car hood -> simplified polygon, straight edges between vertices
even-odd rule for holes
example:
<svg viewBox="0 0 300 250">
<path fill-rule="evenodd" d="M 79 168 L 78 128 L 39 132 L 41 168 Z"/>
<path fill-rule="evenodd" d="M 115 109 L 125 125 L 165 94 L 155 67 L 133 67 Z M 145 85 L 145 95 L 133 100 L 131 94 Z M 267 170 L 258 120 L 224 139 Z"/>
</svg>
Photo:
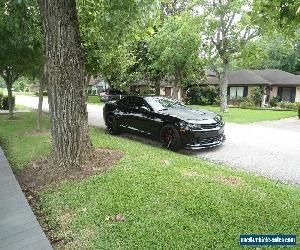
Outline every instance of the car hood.
<svg viewBox="0 0 300 250">
<path fill-rule="evenodd" d="M 170 108 L 158 112 L 175 117 L 190 123 L 199 123 L 197 122 L 205 123 L 209 123 L 216 122 L 215 118 L 217 114 L 213 112 L 205 110 L 199 110 L 191 109 L 184 107 L 178 107 L 174 108 Z"/>
</svg>

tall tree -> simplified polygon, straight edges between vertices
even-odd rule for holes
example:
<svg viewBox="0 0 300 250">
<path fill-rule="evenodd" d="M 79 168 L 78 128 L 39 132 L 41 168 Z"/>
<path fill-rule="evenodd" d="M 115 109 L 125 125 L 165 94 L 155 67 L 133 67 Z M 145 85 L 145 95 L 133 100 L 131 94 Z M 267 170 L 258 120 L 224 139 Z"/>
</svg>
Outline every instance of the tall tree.
<svg viewBox="0 0 300 250">
<path fill-rule="evenodd" d="M 9 110 L 10 118 L 13 118 L 12 87 L 14 83 L 20 76 L 28 74 L 32 69 L 41 64 L 42 60 L 42 45 L 40 40 L 35 36 L 39 31 L 40 25 L 39 27 L 38 13 L 36 10 L 35 1 L 25 0 L 20 1 L 1 1 L 0 6 L 0 73 L 6 84 L 9 100 Z"/>
<path fill-rule="evenodd" d="M 117 40 L 119 34 L 121 39 L 130 26 L 132 20 L 144 19 L 145 12 L 142 11 L 145 6 L 151 6 L 152 0 L 143 1 L 127 0 L 121 2 L 117 0 L 104 1 L 84 0 L 78 0 L 79 8 L 76 9 L 76 0 L 48 0 L 50 1 L 39 0 L 40 9 L 42 14 L 45 37 L 45 50 L 46 54 L 45 75 L 45 81 L 48 87 L 48 97 L 52 124 L 51 128 L 53 145 L 53 154 L 55 162 L 66 168 L 68 167 L 81 166 L 87 159 L 89 150 L 92 148 L 88 130 L 87 111 L 85 102 L 86 98 L 85 87 L 89 76 L 99 74 L 102 65 L 103 51 L 108 51 L 116 46 L 114 38 Z M 81 32 L 84 38 L 81 44 L 77 9 L 81 18 Z M 85 55 L 86 63 L 84 64 L 83 55 Z"/>
<path fill-rule="evenodd" d="M 221 82 L 220 87 L 220 101 L 221 99 L 220 108 L 221 112 L 228 112 L 227 97 L 228 77 L 230 69 L 230 63 L 234 55 L 236 55 L 246 43 L 258 34 L 258 29 L 251 21 L 250 14 L 252 6 L 250 5 L 250 1 L 244 0 L 205 0 L 196 2 L 193 12 L 203 16 L 204 28 L 203 36 L 207 38 L 209 46 L 213 51 L 209 54 L 215 55 L 222 61 L 222 70 L 220 73 Z"/>
<path fill-rule="evenodd" d="M 87 160 L 88 154 L 91 148 L 91 143 L 88 130 L 88 117 L 86 105 L 86 100 L 84 74 L 84 64 L 80 38 L 79 24 L 77 14 L 75 0 L 67 0 L 63 1 L 57 0 L 48 0 L 50 1 L 39 0 L 40 9 L 43 19 L 43 24 L 45 35 L 45 52 L 46 56 L 45 73 L 45 81 L 48 87 L 48 99 L 50 108 L 52 140 L 53 144 L 53 154 L 55 162 L 63 167 L 79 167 Z"/>
<path fill-rule="evenodd" d="M 202 62 L 199 57 L 199 46 L 200 42 L 199 29 L 200 22 L 195 21 L 199 18 L 187 14 L 182 16 L 170 17 L 165 21 L 163 25 L 152 38 L 149 39 L 149 55 L 151 62 L 152 60 L 151 70 L 161 71 L 164 77 L 173 83 L 173 97 L 178 99 L 178 93 L 180 88 L 184 87 L 187 79 L 197 75 L 195 78 L 201 78 Z"/>
</svg>

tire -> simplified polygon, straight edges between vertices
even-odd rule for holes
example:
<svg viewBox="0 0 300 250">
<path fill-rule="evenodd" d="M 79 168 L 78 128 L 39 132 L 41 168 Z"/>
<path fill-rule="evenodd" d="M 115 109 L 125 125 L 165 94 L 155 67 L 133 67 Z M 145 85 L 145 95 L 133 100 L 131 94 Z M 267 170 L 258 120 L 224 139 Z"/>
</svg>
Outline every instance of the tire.
<svg viewBox="0 0 300 250">
<path fill-rule="evenodd" d="M 178 151 L 181 147 L 181 141 L 180 136 L 176 128 L 172 125 L 167 124 L 162 127 L 160 131 L 160 141 L 163 147 L 173 151 Z"/>
<path fill-rule="evenodd" d="M 106 120 L 106 126 L 109 133 L 113 135 L 116 135 L 120 133 L 120 131 L 117 120 L 116 119 L 113 115 L 109 115 Z"/>
</svg>

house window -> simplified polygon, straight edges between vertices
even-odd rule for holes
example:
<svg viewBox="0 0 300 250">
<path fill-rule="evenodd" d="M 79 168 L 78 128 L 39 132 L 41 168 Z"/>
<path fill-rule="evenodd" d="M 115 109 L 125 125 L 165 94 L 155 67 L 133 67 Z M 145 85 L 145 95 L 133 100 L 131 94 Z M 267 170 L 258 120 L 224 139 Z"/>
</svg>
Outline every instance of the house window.
<svg viewBox="0 0 300 250">
<path fill-rule="evenodd" d="M 292 92 L 291 88 L 283 88 L 282 93 L 282 101 L 286 102 L 290 102 L 291 100 L 291 90 Z"/>
<path fill-rule="evenodd" d="M 244 87 L 230 87 L 230 99 L 233 99 L 240 98 L 244 97 Z"/>
<path fill-rule="evenodd" d="M 296 91 L 296 87 L 278 87 L 278 90 L 277 95 L 280 96 L 282 101 L 285 102 L 295 102 Z"/>
</svg>

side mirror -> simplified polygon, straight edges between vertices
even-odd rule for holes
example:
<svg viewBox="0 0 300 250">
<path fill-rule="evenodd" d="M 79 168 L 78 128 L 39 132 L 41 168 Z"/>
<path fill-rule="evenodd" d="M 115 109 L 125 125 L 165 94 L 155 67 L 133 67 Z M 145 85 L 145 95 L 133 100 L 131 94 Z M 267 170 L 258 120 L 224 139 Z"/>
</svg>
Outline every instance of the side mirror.
<svg viewBox="0 0 300 250">
<path fill-rule="evenodd" d="M 146 106 L 142 106 L 141 109 L 143 111 L 150 112 L 151 111 L 150 108 L 149 108 Z"/>
</svg>

